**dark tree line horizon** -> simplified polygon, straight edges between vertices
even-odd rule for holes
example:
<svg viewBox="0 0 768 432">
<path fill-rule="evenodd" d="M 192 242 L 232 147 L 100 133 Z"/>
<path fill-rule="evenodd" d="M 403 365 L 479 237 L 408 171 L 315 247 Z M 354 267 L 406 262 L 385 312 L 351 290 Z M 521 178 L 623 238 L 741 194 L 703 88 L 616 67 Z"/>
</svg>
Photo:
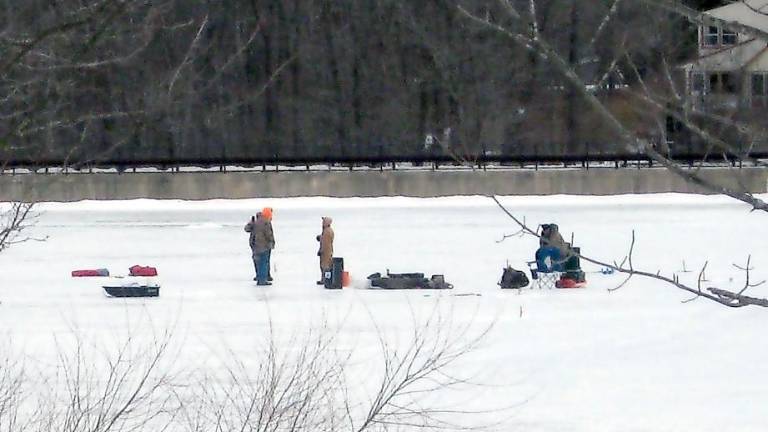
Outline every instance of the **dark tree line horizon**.
<svg viewBox="0 0 768 432">
<path fill-rule="evenodd" d="M 615 138 L 551 69 L 536 56 L 474 26 L 458 14 L 455 0 L 264 0 L 219 2 L 170 0 L 144 1 L 7 0 L 0 5 L 0 146 L 0 159 L 64 159 L 73 163 L 106 159 L 149 159 L 369 157 L 433 153 L 522 155 L 527 154 L 567 155 L 610 152 Z M 627 51 L 647 77 L 661 74 L 661 60 L 677 63 L 695 54 L 695 28 L 682 19 L 639 2 L 622 2 L 615 18 L 595 41 L 591 38 L 614 2 L 606 0 L 537 0 L 540 31 L 547 34 L 569 61 L 597 84 L 606 66 Z M 632 81 L 618 69 L 594 88 L 612 109 L 650 140 L 657 139 L 648 118 L 614 88 Z M 717 6 L 719 1 L 687 2 L 698 9 Z M 488 7 L 483 13 L 493 17 L 498 11 Z"/>
</svg>

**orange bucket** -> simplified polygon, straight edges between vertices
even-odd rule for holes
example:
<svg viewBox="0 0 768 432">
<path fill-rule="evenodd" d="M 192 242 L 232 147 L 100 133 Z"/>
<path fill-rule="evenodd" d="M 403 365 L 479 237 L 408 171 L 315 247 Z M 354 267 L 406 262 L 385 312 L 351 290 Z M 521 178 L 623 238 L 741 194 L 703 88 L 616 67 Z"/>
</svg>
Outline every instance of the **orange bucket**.
<svg viewBox="0 0 768 432">
<path fill-rule="evenodd" d="M 342 287 L 346 287 L 349 286 L 351 281 L 350 276 L 348 271 L 343 271 L 342 274 Z"/>
</svg>

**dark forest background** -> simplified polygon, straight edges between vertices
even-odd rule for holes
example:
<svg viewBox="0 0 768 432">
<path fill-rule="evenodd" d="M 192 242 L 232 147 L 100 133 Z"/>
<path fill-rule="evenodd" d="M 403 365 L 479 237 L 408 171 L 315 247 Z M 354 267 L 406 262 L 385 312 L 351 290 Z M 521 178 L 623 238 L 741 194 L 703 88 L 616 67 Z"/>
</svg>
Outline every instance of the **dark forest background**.
<svg viewBox="0 0 768 432">
<path fill-rule="evenodd" d="M 469 22 L 457 12 L 455 0 L 163 0 L 159 1 L 7 0 L 0 2 L 0 158 L 63 159 L 73 162 L 107 159 L 150 159 L 371 157 L 449 152 L 464 154 L 538 154 L 561 155 L 612 152 L 615 138 L 551 69 L 540 58 Z M 660 140 L 651 115 L 616 89 L 633 85 L 632 74 L 621 73 L 624 53 L 630 53 L 640 73 L 650 81 L 663 75 L 662 65 L 676 65 L 696 54 L 696 28 L 676 15 L 635 0 L 620 2 L 614 20 L 593 39 L 614 0 L 537 0 L 538 26 L 612 111 L 643 138 Z M 500 2 L 477 3 L 477 12 L 502 17 Z M 720 5 L 719 1 L 690 1 L 686 4 L 700 10 Z M 606 74 L 615 60 L 619 67 Z M 528 0 L 516 0 L 523 9 Z"/>
</svg>

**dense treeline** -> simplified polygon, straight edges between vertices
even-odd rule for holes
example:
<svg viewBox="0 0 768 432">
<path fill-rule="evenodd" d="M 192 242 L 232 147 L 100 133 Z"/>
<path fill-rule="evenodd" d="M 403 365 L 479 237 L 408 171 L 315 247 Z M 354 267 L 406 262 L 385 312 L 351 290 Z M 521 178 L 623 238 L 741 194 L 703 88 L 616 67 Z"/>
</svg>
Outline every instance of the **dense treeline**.
<svg viewBox="0 0 768 432">
<path fill-rule="evenodd" d="M 569 87 L 537 56 L 475 26 L 457 13 L 457 0 L 231 0 L 223 2 L 196 0 L 61 0 L 5 0 L 0 9 L 0 152 L 22 158 L 66 158 L 72 162 L 108 158 L 138 159 L 304 157 L 344 157 L 415 154 L 434 151 L 476 154 L 484 151 L 508 154 L 567 154 L 609 151 L 613 140 Z M 661 64 L 675 64 L 693 52 L 695 29 L 679 18 L 640 2 L 622 2 L 607 27 L 600 27 L 614 0 L 537 0 L 538 27 L 616 112 L 649 139 L 656 139 L 645 113 L 612 89 L 634 79 L 620 68 L 627 52 L 642 75 L 660 75 Z M 503 23 L 503 2 L 468 2 L 474 10 Z M 693 3 L 695 7 L 712 7 L 714 1 Z M 524 10 L 529 0 L 516 0 Z"/>
</svg>

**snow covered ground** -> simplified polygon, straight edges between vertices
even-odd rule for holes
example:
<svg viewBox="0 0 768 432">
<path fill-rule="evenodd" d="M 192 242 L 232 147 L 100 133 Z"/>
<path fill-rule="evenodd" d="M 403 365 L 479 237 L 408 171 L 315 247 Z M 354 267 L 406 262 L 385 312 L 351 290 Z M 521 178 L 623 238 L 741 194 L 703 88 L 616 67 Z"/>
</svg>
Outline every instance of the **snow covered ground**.
<svg viewBox="0 0 768 432">
<path fill-rule="evenodd" d="M 456 400 L 470 398 L 479 406 L 508 408 L 496 414 L 507 422 L 501 430 L 564 431 L 766 431 L 764 411 L 768 398 L 768 344 L 764 343 L 768 311 L 758 308 L 732 310 L 702 299 L 682 304 L 689 296 L 661 283 L 637 278 L 616 292 L 607 292 L 622 281 L 621 275 L 599 275 L 597 267 L 583 264 L 590 286 L 581 290 L 500 290 L 496 285 L 506 262 L 523 269 L 538 244 L 533 237 L 499 239 L 518 229 L 489 199 L 477 196 L 430 199 L 383 198 L 371 199 L 313 198 L 192 202 L 162 201 L 89 202 L 39 205 L 39 219 L 30 234 L 42 240 L 18 244 L 0 255 L 0 328 L 8 346 L 41 362 L 52 362 L 57 338 L 76 332 L 104 341 L 126 329 L 144 325 L 155 330 L 170 326 L 183 342 L 179 363 L 209 362 L 227 348 L 229 355 L 246 355 L 254 340 L 272 328 L 298 334 L 326 323 L 338 330 L 342 343 L 355 347 L 375 365 L 379 334 L 404 335 L 437 305 L 458 325 L 469 323 L 476 329 L 493 324 L 481 347 L 467 357 L 461 367 L 480 371 L 476 381 L 492 385 L 445 397 Z M 695 284 L 696 272 L 707 260 L 707 284 L 737 290 L 743 283 L 743 273 L 732 266 L 752 255 L 753 281 L 768 278 L 767 217 L 725 197 L 667 194 L 648 196 L 588 197 L 504 197 L 507 207 L 530 224 L 556 222 L 567 240 L 572 234 L 585 255 L 607 260 L 622 260 L 636 231 L 634 267 L 680 276 L 681 280 Z M 116 275 L 135 264 L 156 266 L 160 273 L 161 297 L 152 299 L 115 299 L 104 296 L 99 279 L 75 279 L 68 276 L 73 269 L 108 267 Z M 272 255 L 274 286 L 256 287 L 244 225 L 250 216 L 266 205 L 275 208 L 274 225 L 277 247 Z M 343 256 L 354 285 L 338 292 L 315 286 L 319 273 L 316 254 L 321 215 L 334 217 L 336 256 Z M 386 271 L 441 274 L 456 287 L 450 292 L 362 290 L 366 275 Z M 768 285 L 752 289 L 753 296 L 768 297 Z"/>
</svg>

